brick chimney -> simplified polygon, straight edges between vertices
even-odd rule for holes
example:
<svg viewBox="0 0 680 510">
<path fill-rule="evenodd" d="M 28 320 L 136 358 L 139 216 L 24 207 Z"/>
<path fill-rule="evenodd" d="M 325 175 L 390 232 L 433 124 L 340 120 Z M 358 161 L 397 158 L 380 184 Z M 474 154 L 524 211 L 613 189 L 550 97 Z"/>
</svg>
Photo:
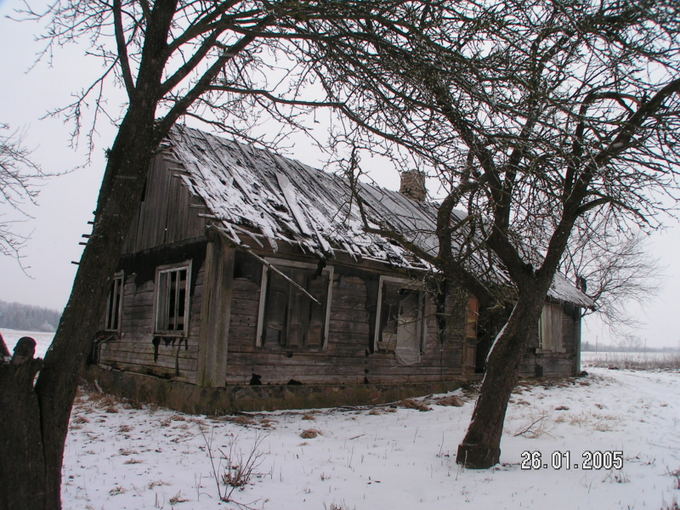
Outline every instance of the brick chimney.
<svg viewBox="0 0 680 510">
<path fill-rule="evenodd" d="M 425 174 L 417 170 L 409 170 L 400 173 L 401 180 L 399 192 L 411 199 L 421 202 L 424 202 L 427 194 L 425 186 Z"/>
</svg>

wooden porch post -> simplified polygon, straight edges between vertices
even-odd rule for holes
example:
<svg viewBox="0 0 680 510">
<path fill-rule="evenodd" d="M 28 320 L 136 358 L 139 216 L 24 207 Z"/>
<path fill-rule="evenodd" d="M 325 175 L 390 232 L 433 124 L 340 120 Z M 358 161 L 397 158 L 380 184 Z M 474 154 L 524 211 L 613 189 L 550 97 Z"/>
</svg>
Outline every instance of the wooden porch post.
<svg viewBox="0 0 680 510">
<path fill-rule="evenodd" d="M 198 368 L 198 385 L 206 387 L 224 387 L 226 383 L 228 342 L 232 297 L 233 278 L 235 250 L 227 245 L 218 233 L 209 230 L 205 266 L 204 289 L 200 316 Z"/>
</svg>

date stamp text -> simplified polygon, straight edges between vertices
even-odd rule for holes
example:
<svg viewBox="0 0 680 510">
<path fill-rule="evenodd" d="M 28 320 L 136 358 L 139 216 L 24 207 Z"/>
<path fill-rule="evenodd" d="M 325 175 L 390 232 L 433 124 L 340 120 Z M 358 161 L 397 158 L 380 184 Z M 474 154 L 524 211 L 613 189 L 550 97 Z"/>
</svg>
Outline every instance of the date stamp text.
<svg viewBox="0 0 680 510">
<path fill-rule="evenodd" d="M 536 450 L 530 451 L 522 451 L 520 466 L 521 470 L 539 470 L 543 469 L 564 470 L 619 470 L 623 468 L 623 451 L 619 450 L 584 450 L 579 458 L 572 456 L 571 450 L 557 450 L 552 452 L 548 455 L 544 455 L 541 451 Z"/>
</svg>

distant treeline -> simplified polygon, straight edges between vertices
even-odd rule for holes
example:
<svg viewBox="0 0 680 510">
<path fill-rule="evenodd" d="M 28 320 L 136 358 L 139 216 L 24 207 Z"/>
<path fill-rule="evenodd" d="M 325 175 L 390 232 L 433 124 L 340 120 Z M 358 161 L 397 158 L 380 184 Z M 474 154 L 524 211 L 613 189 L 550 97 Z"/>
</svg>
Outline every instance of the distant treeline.
<svg viewBox="0 0 680 510">
<path fill-rule="evenodd" d="M 582 342 L 581 346 L 581 350 L 585 352 L 678 352 L 680 349 L 676 347 L 651 347 L 623 345 L 597 344 L 586 342 Z"/>
<path fill-rule="evenodd" d="M 39 307 L 17 303 L 0 301 L 0 328 L 5 328 L 28 331 L 55 331 L 59 321 L 61 313 L 57 311 Z"/>
</svg>

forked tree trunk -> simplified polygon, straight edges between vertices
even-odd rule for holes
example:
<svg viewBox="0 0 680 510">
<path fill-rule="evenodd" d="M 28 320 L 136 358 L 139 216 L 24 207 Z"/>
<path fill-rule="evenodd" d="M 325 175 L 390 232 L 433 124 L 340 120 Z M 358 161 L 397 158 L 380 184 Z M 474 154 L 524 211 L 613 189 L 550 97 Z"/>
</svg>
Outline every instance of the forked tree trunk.
<svg viewBox="0 0 680 510">
<path fill-rule="evenodd" d="M 498 463 L 500 458 L 500 444 L 507 405 L 512 391 L 518 379 L 519 366 L 527 346 L 532 327 L 538 320 L 545 295 L 539 291 L 520 296 L 507 322 L 497 337 L 491 349 L 487 362 L 486 371 L 468 430 L 457 452 L 456 462 L 468 468 L 481 469 L 490 467 Z"/>
<path fill-rule="evenodd" d="M 137 116 L 126 116 L 110 154 L 104 179 L 101 189 L 93 232 L 83 253 L 70 297 L 35 384 L 33 376 L 41 363 L 34 360 L 17 366 L 0 364 L 0 412 L 3 428 L 0 444 L 0 508 L 30 510 L 57 510 L 61 507 L 60 494 L 63 454 L 70 414 L 81 370 L 90 348 L 94 332 L 99 328 L 110 279 L 115 270 L 124 240 L 136 210 L 135 204 L 140 200 L 147 170 L 153 153 L 153 108 L 142 108 Z"/>
<path fill-rule="evenodd" d="M 159 132 L 155 118 L 165 63 L 168 34 L 176 8 L 177 0 L 154 3 L 146 28 L 143 51 L 132 99 L 108 155 L 107 165 L 99 195 L 93 231 L 83 252 L 70 296 L 36 382 L 19 371 L 8 371 L 10 367 L 0 365 L 0 393 L 6 394 L 0 401 L 0 418 L 13 429 L 9 435 L 28 446 L 24 455 L 17 451 L 23 444 L 0 441 L 0 509 L 45 510 L 59 510 L 61 506 L 60 492 L 63 455 L 70 414 L 81 370 L 90 350 L 94 333 L 99 329 L 110 281 L 120 257 L 123 244 L 140 201 L 149 165 L 157 145 L 165 134 Z M 6 422 L 4 417 L 12 415 L 12 419 Z"/>
</svg>

